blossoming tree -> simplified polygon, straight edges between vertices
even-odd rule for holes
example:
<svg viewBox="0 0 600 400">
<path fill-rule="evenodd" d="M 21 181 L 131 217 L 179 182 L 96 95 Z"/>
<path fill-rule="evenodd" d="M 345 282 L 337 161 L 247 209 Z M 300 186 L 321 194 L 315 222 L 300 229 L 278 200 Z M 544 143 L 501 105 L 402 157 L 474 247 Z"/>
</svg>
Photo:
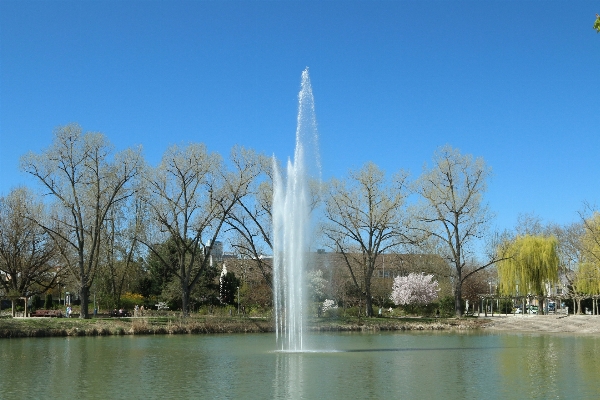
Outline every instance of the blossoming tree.
<svg viewBox="0 0 600 400">
<path fill-rule="evenodd" d="M 437 299 L 439 287 L 438 282 L 434 280 L 432 274 L 426 275 L 422 273 L 411 273 L 406 276 L 397 276 L 394 280 L 392 288 L 391 300 L 397 305 L 425 305 Z"/>
</svg>

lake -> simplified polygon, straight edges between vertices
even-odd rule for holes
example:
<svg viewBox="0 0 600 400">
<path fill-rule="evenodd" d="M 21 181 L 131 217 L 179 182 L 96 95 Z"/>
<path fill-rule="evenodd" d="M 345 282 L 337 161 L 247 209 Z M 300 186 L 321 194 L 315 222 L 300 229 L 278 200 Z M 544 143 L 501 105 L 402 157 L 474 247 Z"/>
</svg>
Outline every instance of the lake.
<svg viewBox="0 0 600 400">
<path fill-rule="evenodd" d="M 345 333 L 309 335 L 308 342 L 314 351 L 299 353 L 276 352 L 274 334 L 75 337 L 0 340 L 0 399 L 48 398 L 98 399 L 115 398 L 148 399 L 182 398 L 231 399 L 485 399 L 600 399 L 600 336 L 546 334 L 409 332 L 405 333 Z"/>
</svg>

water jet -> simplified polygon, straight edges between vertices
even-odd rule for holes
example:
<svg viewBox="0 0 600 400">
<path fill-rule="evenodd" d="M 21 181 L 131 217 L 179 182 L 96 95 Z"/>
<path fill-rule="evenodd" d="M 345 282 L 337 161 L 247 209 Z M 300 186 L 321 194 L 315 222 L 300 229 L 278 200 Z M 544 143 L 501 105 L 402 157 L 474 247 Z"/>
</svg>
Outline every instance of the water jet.
<svg viewBox="0 0 600 400">
<path fill-rule="evenodd" d="M 305 274 L 308 261 L 311 232 L 310 206 L 311 196 L 309 182 L 312 167 L 320 169 L 318 160 L 316 119 L 314 109 L 314 100 L 307 67 L 302 73 L 301 88 L 298 97 L 298 111 L 294 157 L 292 161 L 288 159 L 285 180 L 277 162 L 273 157 L 273 204 L 272 208 L 273 228 L 273 279 L 274 305 L 277 343 L 281 350 L 291 352 L 304 350 L 304 322 L 306 314 L 306 305 Z M 307 162 L 312 155 L 312 165 Z"/>
</svg>

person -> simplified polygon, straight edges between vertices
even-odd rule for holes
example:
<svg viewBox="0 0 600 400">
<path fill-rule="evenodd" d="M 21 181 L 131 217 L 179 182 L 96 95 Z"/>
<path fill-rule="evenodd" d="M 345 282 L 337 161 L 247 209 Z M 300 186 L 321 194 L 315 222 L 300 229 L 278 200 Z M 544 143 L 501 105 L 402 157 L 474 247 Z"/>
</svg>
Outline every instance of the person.
<svg viewBox="0 0 600 400">
<path fill-rule="evenodd" d="M 72 309 L 70 305 L 68 305 L 66 309 L 66 312 L 67 318 L 70 318 L 71 316 Z"/>
<path fill-rule="evenodd" d="M 134 317 L 138 317 L 138 313 L 139 309 L 138 305 L 136 304 L 134 308 Z"/>
<path fill-rule="evenodd" d="M 141 305 L 140 310 L 140 315 L 143 316 L 144 314 L 144 307 L 145 306 Z"/>
</svg>

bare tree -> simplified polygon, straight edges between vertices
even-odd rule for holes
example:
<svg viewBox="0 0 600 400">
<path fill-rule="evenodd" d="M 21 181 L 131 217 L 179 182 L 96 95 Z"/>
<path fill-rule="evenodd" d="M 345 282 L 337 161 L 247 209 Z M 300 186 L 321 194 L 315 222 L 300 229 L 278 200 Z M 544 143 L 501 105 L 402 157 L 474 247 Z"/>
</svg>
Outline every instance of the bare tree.
<svg viewBox="0 0 600 400">
<path fill-rule="evenodd" d="M 167 268 L 172 268 L 173 273 L 179 278 L 182 292 L 182 315 L 189 315 L 190 292 L 210 266 L 210 256 L 213 245 L 221 233 L 225 221 L 240 198 L 247 194 L 250 186 L 260 171 L 252 161 L 248 151 L 241 148 L 235 148 L 231 154 L 232 169 L 228 170 L 218 154 L 208 152 L 204 144 L 191 144 L 185 147 L 172 146 L 164 154 L 160 165 L 155 169 L 151 170 L 146 178 L 148 195 L 146 197 L 146 203 L 160 231 L 166 236 L 173 240 L 177 255 L 177 262 L 175 266 L 154 248 L 152 240 L 145 238 L 141 240 Z"/>
<path fill-rule="evenodd" d="M 273 254 L 273 248 L 272 237 L 273 233 L 272 220 L 273 186 L 273 161 L 261 154 L 248 153 L 248 162 L 253 164 L 259 169 L 263 179 L 257 176 L 250 186 L 247 194 L 239 199 L 227 218 L 228 231 L 233 232 L 232 245 L 243 258 L 249 258 L 254 260 L 268 286 L 272 289 L 272 263 L 262 256 Z M 309 180 L 310 196 L 310 209 L 312 213 L 320 204 L 321 183 L 315 180 Z"/>
<path fill-rule="evenodd" d="M 256 260 L 256 264 L 268 286 L 272 289 L 272 263 L 264 261 L 263 255 L 272 254 L 272 198 L 273 194 L 272 177 L 272 163 L 270 159 L 262 155 L 254 153 L 247 153 L 247 161 L 254 164 L 259 169 L 260 173 L 248 187 L 248 193 L 239 199 L 228 215 L 226 221 L 228 231 L 233 232 L 232 245 L 236 252 L 244 258 Z M 265 179 L 258 179 L 261 174 Z"/>
<path fill-rule="evenodd" d="M 102 259 L 102 267 L 99 272 L 99 279 L 94 288 L 99 289 L 102 297 L 107 297 L 112 307 L 120 307 L 121 296 L 127 286 L 134 283 L 140 277 L 141 267 L 139 260 L 141 256 L 141 244 L 138 240 L 143 233 L 145 227 L 144 212 L 139 196 L 132 196 L 127 201 L 122 203 L 123 207 L 113 208 L 106 219 L 106 227 L 103 232 L 101 249 Z"/>
<path fill-rule="evenodd" d="M 474 257 L 474 246 L 477 241 L 482 239 L 492 215 L 483 199 L 486 188 L 486 183 L 491 171 L 485 164 L 482 158 L 473 159 L 472 155 L 463 155 L 457 150 L 447 145 L 435 152 L 432 168 L 424 167 L 422 174 L 414 184 L 414 191 L 420 195 L 422 200 L 413 212 L 417 222 L 413 227 L 418 231 L 425 233 L 442 244 L 442 255 L 452 264 L 454 271 L 454 285 L 455 311 L 457 316 L 462 316 L 462 284 L 472 274 L 493 264 L 498 261 L 495 256 L 479 267 L 466 272 L 465 267 L 467 260 Z"/>
<path fill-rule="evenodd" d="M 43 204 L 35 199 L 34 195 L 27 188 L 18 188 L 13 190 L 5 197 L 0 197 L 0 286 L 13 301 L 13 317 L 14 315 L 14 298 L 19 297 L 25 297 L 41 293 L 55 285 L 58 276 L 57 266 L 55 262 L 57 254 L 56 248 L 49 236 L 34 220 L 43 220 L 45 214 Z"/>
<path fill-rule="evenodd" d="M 37 178 L 49 195 L 53 196 L 56 202 L 55 212 L 50 223 L 39 222 L 62 250 L 63 262 L 77 279 L 81 308 L 80 318 L 88 318 L 89 291 L 99 266 L 100 259 L 101 241 L 106 225 L 106 219 L 111 209 L 132 195 L 132 190 L 129 184 L 138 174 L 143 162 L 140 149 L 129 149 L 115 154 L 111 157 L 112 147 L 103 134 L 88 132 L 84 134 L 80 126 L 75 123 L 56 128 L 52 145 L 40 154 L 30 153 L 22 157 L 21 166 L 23 170 Z M 74 254 L 76 262 L 71 258 Z"/>
<path fill-rule="evenodd" d="M 395 175 L 390 182 L 386 181 L 384 172 L 372 163 L 368 163 L 359 170 L 351 172 L 348 180 L 332 180 L 328 186 L 328 193 L 325 199 L 325 217 L 327 221 L 324 225 L 323 232 L 331 248 L 342 255 L 356 289 L 360 291 L 365 302 L 367 316 L 373 316 L 371 282 L 378 257 L 386 252 L 409 242 L 407 234 L 404 207 L 406 196 L 405 185 L 407 174 L 402 172 Z"/>
</svg>

